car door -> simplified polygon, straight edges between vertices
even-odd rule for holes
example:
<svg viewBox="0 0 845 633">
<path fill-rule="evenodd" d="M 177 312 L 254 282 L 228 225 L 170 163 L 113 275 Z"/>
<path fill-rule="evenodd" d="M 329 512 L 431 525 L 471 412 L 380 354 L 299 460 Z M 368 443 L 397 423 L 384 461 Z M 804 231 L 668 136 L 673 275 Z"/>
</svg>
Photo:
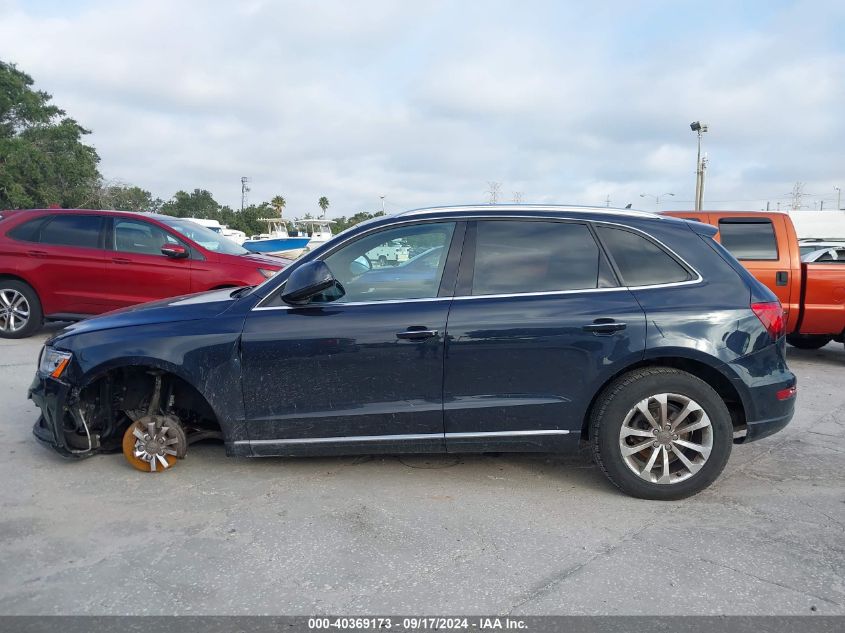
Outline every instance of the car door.
<svg viewBox="0 0 845 633">
<path fill-rule="evenodd" d="M 174 236 L 157 225 L 142 219 L 116 216 L 112 218 L 112 228 L 110 234 L 110 251 L 106 266 L 106 282 L 109 289 L 108 298 L 111 308 L 118 308 L 158 299 L 190 293 L 192 260 L 188 257 L 176 258 L 165 255 L 160 248 L 166 244 L 179 244 L 188 247 Z"/>
<path fill-rule="evenodd" d="M 332 249 L 323 258 L 347 294 L 328 293 L 304 306 L 285 305 L 276 293 L 248 314 L 242 335 L 241 352 L 244 405 L 249 440 L 254 454 L 336 453 L 444 450 L 442 403 L 443 358 L 446 323 L 463 235 L 463 224 L 452 222 L 425 222 L 370 232 Z M 437 266 L 427 278 L 416 276 L 404 285 L 383 276 L 376 254 L 395 238 L 421 248 L 441 247 Z"/>
<path fill-rule="evenodd" d="M 51 297 L 49 304 L 55 308 L 51 317 L 64 315 L 75 316 L 98 314 L 108 309 L 103 286 L 103 278 L 105 267 L 105 252 L 103 247 L 104 219 L 96 214 L 57 213 L 40 225 L 36 242 L 25 251 L 27 256 L 38 263 L 30 267 L 42 291 Z"/>
<path fill-rule="evenodd" d="M 469 226 L 455 298 L 450 309 L 444 387 L 444 416 L 447 450 L 535 450 L 540 446 L 558 450 L 577 445 L 584 416 L 597 385 L 624 365 L 642 357 L 645 338 L 645 315 L 630 291 L 618 285 L 608 261 L 586 223 L 523 219 L 503 220 L 483 220 Z"/>
</svg>

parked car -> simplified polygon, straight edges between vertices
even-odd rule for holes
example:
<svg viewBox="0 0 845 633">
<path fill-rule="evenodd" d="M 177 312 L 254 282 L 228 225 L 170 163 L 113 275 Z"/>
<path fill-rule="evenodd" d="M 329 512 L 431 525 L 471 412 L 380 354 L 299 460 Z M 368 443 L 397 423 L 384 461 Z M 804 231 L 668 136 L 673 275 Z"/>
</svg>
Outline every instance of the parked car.
<svg viewBox="0 0 845 633">
<path fill-rule="evenodd" d="M 130 465 L 150 473 L 172 468 L 194 439 L 219 437 L 233 456 L 512 451 L 571 452 L 586 442 L 607 477 L 627 494 L 650 499 L 679 499 L 701 491 L 719 476 L 734 444 L 758 440 L 783 428 L 792 418 L 797 384 L 784 359 L 783 314 L 777 297 L 713 241 L 714 227 L 644 213 L 567 207 L 501 206 L 426 209 L 375 220 L 342 233 L 254 289 L 213 292 L 131 308 L 73 325 L 46 343 L 29 394 L 43 414 L 34 427 L 35 436 L 67 457 L 84 457 L 100 451 L 121 450 Z M 382 292 L 379 281 L 363 284 L 362 255 L 397 238 L 414 248 L 437 248 L 435 275 Z"/>
<path fill-rule="evenodd" d="M 799 250 L 802 261 L 804 261 L 804 257 L 816 251 L 832 248 L 845 248 L 845 240 L 839 240 L 833 239 L 829 240 L 812 238 L 806 238 L 802 239 L 799 239 Z"/>
<path fill-rule="evenodd" d="M 377 263 L 380 266 L 384 267 L 397 264 L 408 261 L 410 257 L 410 247 L 404 244 L 399 240 L 395 240 L 389 243 L 379 245 L 364 255 L 373 263 Z"/>
<path fill-rule="evenodd" d="M 825 248 L 814 250 L 801 255 L 801 261 L 808 263 L 812 262 L 833 263 L 845 263 L 845 245 L 837 247 Z"/>
<path fill-rule="evenodd" d="M 776 294 L 783 306 L 786 322 L 787 342 L 800 349 L 816 349 L 834 341 L 845 342 L 845 268 L 820 261 L 802 263 L 801 258 L 803 245 L 799 244 L 792 221 L 788 214 L 775 212 L 685 211 L 667 211 L 667 215 L 698 221 L 717 227 L 719 231 L 714 239 L 725 247 L 760 281 Z"/>
<path fill-rule="evenodd" d="M 47 209 L 0 212 L 0 338 L 21 338 L 29 336 L 40 328 L 44 320 L 75 320 L 143 302 L 219 288 L 259 284 L 288 264 L 288 260 L 252 254 L 209 229 L 187 220 L 162 215 L 109 211 Z"/>
</svg>

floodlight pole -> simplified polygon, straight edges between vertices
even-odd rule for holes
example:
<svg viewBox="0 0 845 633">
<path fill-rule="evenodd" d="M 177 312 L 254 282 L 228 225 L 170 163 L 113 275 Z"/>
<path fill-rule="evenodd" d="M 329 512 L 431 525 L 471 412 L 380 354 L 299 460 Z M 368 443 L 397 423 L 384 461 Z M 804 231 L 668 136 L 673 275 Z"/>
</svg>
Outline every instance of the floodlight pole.
<svg viewBox="0 0 845 633">
<path fill-rule="evenodd" d="M 690 124 L 691 130 L 697 132 L 697 147 L 696 180 L 695 207 L 696 212 L 702 210 L 703 203 L 704 177 L 706 158 L 702 159 L 701 148 L 702 134 L 708 131 L 708 126 L 697 121 Z"/>
</svg>

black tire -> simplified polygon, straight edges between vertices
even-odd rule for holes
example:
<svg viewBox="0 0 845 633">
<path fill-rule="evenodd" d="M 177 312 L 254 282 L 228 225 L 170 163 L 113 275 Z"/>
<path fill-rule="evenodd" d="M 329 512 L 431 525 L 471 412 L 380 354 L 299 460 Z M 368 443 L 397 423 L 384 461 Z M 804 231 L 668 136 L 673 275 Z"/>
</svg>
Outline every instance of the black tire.
<svg viewBox="0 0 845 633">
<path fill-rule="evenodd" d="M 787 342 L 794 347 L 801 349 L 815 350 L 825 346 L 833 340 L 833 336 L 821 335 L 811 335 L 791 334 L 786 337 Z"/>
<path fill-rule="evenodd" d="M 590 441 L 594 459 L 611 482 L 624 492 L 635 497 L 653 500 L 679 500 L 696 494 L 711 484 L 723 470 L 731 453 L 733 438 L 733 427 L 727 407 L 715 390 L 702 380 L 684 371 L 666 367 L 649 367 L 632 371 L 619 377 L 604 389 L 595 403 L 590 420 Z M 622 442 L 643 442 L 649 445 L 643 451 L 627 458 L 634 461 L 654 447 L 661 457 L 663 449 L 646 437 L 621 439 L 622 426 L 627 416 L 638 403 L 657 394 L 671 394 L 690 400 L 699 405 L 710 421 L 710 427 L 693 433 L 707 433 L 712 446 L 707 457 L 693 453 L 674 443 L 671 433 L 664 441 L 671 442 L 672 448 L 665 451 L 671 457 L 670 468 L 677 468 L 678 480 L 667 484 L 648 481 L 635 473 L 622 454 Z M 692 455 L 705 459 L 697 471 L 689 475 L 674 451 L 682 451 L 688 459 Z M 664 467 L 662 459 L 660 463 L 652 462 L 661 472 Z M 670 425 L 673 419 L 671 411 L 668 416 Z M 688 425 L 685 420 L 678 429 Z M 686 439 L 697 437 L 691 434 Z M 682 475 L 688 478 L 680 480 Z"/>
<path fill-rule="evenodd" d="M 20 281 L 8 279 L 0 279 L 0 338 L 18 339 L 29 337 L 41 328 L 43 321 L 43 316 L 41 304 L 36 292 L 27 284 Z M 28 315 L 24 324 L 20 326 L 20 310 L 13 316 L 6 302 L 10 299 L 16 304 L 15 297 L 22 297 L 26 304 Z"/>
</svg>

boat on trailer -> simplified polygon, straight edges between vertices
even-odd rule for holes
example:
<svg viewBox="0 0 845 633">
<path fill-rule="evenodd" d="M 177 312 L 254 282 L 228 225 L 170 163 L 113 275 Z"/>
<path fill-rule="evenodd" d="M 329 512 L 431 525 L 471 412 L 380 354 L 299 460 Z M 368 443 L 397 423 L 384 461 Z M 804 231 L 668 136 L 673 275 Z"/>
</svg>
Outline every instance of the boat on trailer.
<svg viewBox="0 0 845 633">
<path fill-rule="evenodd" d="M 296 256 L 302 252 L 308 244 L 311 238 L 307 235 L 291 234 L 288 230 L 286 221 L 281 218 L 263 218 L 259 220 L 268 223 L 267 232 L 252 236 L 247 240 L 243 242 L 242 246 L 251 252 L 274 255 L 280 255 L 288 257 Z"/>
</svg>

